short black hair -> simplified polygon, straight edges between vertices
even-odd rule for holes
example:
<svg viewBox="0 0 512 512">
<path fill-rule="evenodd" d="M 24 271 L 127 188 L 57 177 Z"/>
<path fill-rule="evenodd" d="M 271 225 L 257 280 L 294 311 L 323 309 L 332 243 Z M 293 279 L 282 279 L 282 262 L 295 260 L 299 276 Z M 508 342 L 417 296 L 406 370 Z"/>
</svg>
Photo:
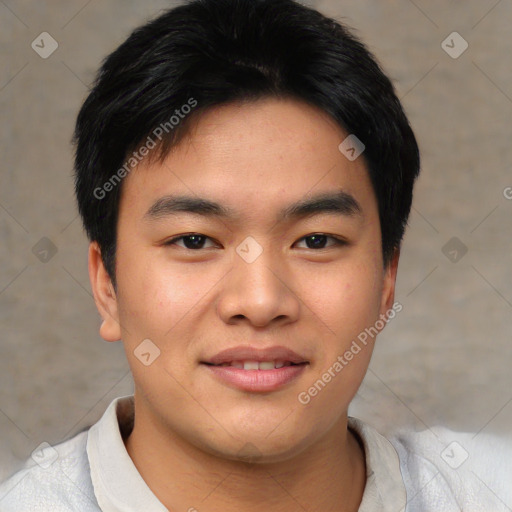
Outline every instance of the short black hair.
<svg viewBox="0 0 512 512">
<path fill-rule="evenodd" d="M 155 147 L 161 159 L 186 135 L 191 122 L 207 110 L 228 103 L 259 100 L 268 97 L 297 99 L 317 107 L 327 113 L 349 134 L 355 135 L 366 146 L 363 155 L 377 199 L 381 229 L 383 260 L 388 263 L 401 242 L 411 207 L 414 182 L 419 173 L 420 159 L 417 142 L 393 86 L 373 56 L 345 25 L 293 0 L 192 0 L 167 11 L 137 29 L 112 53 L 104 60 L 91 90 L 78 115 L 73 141 L 75 145 L 75 190 L 80 214 L 89 240 L 98 242 L 105 267 L 115 287 L 115 265 L 117 222 L 123 178 L 150 148 Z"/>
</svg>

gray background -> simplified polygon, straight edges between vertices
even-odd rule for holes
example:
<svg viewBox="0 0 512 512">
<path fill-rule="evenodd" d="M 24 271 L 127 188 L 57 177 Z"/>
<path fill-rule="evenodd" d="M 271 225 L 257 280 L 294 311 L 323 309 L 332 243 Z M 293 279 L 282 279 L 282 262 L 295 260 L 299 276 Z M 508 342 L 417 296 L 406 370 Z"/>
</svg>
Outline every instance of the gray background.
<svg viewBox="0 0 512 512">
<path fill-rule="evenodd" d="M 356 28 L 392 78 L 419 140 L 424 161 L 400 263 L 397 297 L 404 309 L 388 326 L 379 339 L 367 377 L 350 411 L 386 433 L 401 425 L 420 430 L 440 424 L 456 430 L 510 434 L 512 391 L 510 321 L 512 310 L 512 201 L 505 198 L 504 190 L 512 185 L 512 107 L 511 54 L 512 2 L 508 0 L 435 1 L 417 0 L 322 0 L 308 3 Z M 132 383 L 121 344 L 106 344 L 98 335 L 100 321 L 91 294 L 87 271 L 87 244 L 73 201 L 71 136 L 75 117 L 101 59 L 121 43 L 132 29 L 172 3 L 163 1 L 0 0 L 0 111 L 1 115 L 0 206 L 0 328 L 0 479 L 10 473 L 43 441 L 54 444 L 96 421 L 112 398 L 132 392 Z M 60 46 L 48 59 L 42 59 L 30 46 L 43 31 L 49 32 Z M 455 60 L 440 45 L 455 30 L 470 44 L 467 50 Z M 48 247 L 47 237 L 58 251 L 45 262 L 35 248 Z M 448 39 L 453 52 L 462 47 Z"/>
</svg>

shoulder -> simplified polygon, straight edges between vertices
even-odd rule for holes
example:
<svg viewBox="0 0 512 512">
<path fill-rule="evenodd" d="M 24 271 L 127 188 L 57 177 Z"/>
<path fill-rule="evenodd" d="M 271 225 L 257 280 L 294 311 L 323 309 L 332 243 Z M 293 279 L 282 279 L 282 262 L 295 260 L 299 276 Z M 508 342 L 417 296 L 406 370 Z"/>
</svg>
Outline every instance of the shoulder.
<svg viewBox="0 0 512 512">
<path fill-rule="evenodd" d="M 512 504 L 512 441 L 508 438 L 481 433 L 477 434 L 452 431 L 442 427 L 435 427 L 419 432 L 402 430 L 389 437 L 399 456 L 401 470 L 407 492 L 407 512 L 430 510 L 456 511 L 469 510 L 476 512 L 481 511 L 510 511 Z"/>
<path fill-rule="evenodd" d="M 91 483 L 89 464 L 86 449 L 88 431 L 83 431 L 71 439 L 52 447 L 46 443 L 40 446 L 25 463 L 22 469 L 0 484 L 0 511 L 5 512 L 46 512 L 50 510 L 54 512 L 65 512 L 79 510 L 85 512 L 100 512 Z"/>
</svg>

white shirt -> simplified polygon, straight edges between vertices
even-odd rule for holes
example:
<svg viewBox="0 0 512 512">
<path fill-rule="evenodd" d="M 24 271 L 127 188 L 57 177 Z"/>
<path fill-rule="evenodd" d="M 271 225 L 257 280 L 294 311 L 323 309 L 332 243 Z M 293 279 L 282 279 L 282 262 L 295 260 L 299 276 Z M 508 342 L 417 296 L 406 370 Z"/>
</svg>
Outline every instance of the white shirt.
<svg viewBox="0 0 512 512">
<path fill-rule="evenodd" d="M 458 434 L 443 428 L 419 433 L 403 433 L 389 441 L 368 425 L 357 419 L 349 417 L 349 426 L 361 439 L 366 454 L 367 480 L 359 512 L 417 512 L 421 511 L 450 512 L 499 512 L 512 510 L 512 447 L 497 437 L 481 436 L 477 444 L 471 434 Z M 21 469 L 0 486 L 0 512 L 163 512 L 167 511 L 141 477 L 126 450 L 121 432 L 125 435 L 133 428 L 133 396 L 114 399 L 98 422 L 89 429 L 54 447 L 49 446 L 34 454 Z"/>
</svg>

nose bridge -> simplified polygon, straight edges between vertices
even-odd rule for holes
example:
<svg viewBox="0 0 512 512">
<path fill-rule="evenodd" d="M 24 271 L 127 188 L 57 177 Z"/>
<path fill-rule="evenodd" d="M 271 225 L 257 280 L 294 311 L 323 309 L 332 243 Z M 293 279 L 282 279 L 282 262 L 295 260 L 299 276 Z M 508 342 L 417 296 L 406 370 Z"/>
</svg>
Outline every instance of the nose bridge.
<svg viewBox="0 0 512 512">
<path fill-rule="evenodd" d="M 237 248 L 234 256 L 233 267 L 228 277 L 228 282 L 220 302 L 220 313 L 226 322 L 235 317 L 243 316 L 253 323 L 259 325 L 264 325 L 278 317 L 284 317 L 295 318 L 298 313 L 298 301 L 291 290 L 291 286 L 287 282 L 287 273 L 282 260 L 276 252 L 265 248 L 252 237 L 247 237 Z"/>
<path fill-rule="evenodd" d="M 275 275 L 283 265 L 279 265 L 278 255 L 268 247 L 264 247 L 252 237 L 247 237 L 236 249 L 237 255 L 234 262 L 234 271 L 239 283 L 244 289 L 244 294 L 256 297 L 262 295 L 261 299 L 270 300 L 281 293 L 282 282 Z"/>
</svg>

